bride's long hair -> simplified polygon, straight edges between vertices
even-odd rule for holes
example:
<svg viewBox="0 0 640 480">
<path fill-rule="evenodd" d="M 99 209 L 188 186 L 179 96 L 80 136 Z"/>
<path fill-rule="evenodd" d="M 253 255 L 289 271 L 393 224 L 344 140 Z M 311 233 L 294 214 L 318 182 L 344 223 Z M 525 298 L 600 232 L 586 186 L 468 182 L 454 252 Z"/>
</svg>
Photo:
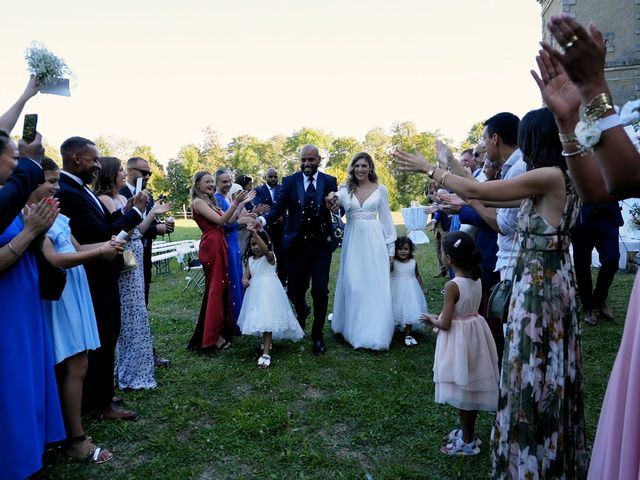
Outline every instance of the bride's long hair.
<svg viewBox="0 0 640 480">
<path fill-rule="evenodd" d="M 365 159 L 369 165 L 370 169 L 368 176 L 369 181 L 373 183 L 377 183 L 378 178 L 375 170 L 375 166 L 372 157 L 368 153 L 364 152 L 360 152 L 355 154 L 350 163 L 347 174 L 347 182 L 346 182 L 348 193 L 353 194 L 358 185 L 358 181 L 355 176 L 354 167 L 357 161 L 361 159 Z"/>
</svg>

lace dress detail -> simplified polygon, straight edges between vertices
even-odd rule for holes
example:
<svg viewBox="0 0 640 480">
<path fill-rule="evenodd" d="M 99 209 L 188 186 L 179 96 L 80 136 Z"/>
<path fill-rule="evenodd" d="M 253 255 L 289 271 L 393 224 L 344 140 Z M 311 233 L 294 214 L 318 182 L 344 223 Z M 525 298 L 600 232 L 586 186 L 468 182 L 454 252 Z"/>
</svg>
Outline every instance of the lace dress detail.
<svg viewBox="0 0 640 480">
<path fill-rule="evenodd" d="M 155 388 L 156 386 L 152 339 L 148 315 L 144 300 L 145 296 L 143 264 L 143 248 L 140 231 L 136 227 L 126 247 L 133 252 L 137 267 L 133 270 L 121 273 L 118 283 L 119 287 L 121 308 L 121 328 L 116 347 L 116 375 L 119 388 L 144 389 Z M 113 199 L 117 209 L 125 205 L 124 197 L 119 196 Z"/>
</svg>

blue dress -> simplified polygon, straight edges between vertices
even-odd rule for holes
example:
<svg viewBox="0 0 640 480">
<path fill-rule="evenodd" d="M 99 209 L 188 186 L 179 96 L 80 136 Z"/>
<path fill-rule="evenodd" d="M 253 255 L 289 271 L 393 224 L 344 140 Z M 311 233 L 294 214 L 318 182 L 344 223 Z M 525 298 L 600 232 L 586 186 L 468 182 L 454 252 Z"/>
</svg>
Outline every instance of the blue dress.
<svg viewBox="0 0 640 480">
<path fill-rule="evenodd" d="M 0 479 L 24 479 L 41 469 L 45 443 L 64 440 L 65 434 L 60 406 L 50 342 L 39 293 L 38 274 L 35 258 L 26 250 L 16 262 L 0 273 L 0 294 L 4 308 L 0 312 L 0 413 Z M 21 217 L 17 217 L 0 236 L 0 246 L 4 246 L 24 228 Z"/>
<path fill-rule="evenodd" d="M 238 234 L 239 223 L 224 224 L 224 226 L 228 247 L 228 272 L 230 283 L 232 306 L 232 313 L 233 321 L 236 326 L 236 334 L 240 334 L 237 325 L 243 300 L 244 292 L 242 284 L 243 269 L 242 262 L 242 253 L 240 250 Z M 218 206 L 225 212 L 231 206 L 223 195 L 216 193 L 215 196 Z"/>
<path fill-rule="evenodd" d="M 48 324 L 51 335 L 55 364 L 59 363 L 67 358 L 87 350 L 93 350 L 100 347 L 100 343 L 95 314 L 88 285 L 86 274 L 83 266 L 79 265 L 67 270 L 67 281 L 60 300 L 56 301 L 43 301 L 44 314 Z M 60 213 L 47 235 L 52 242 L 57 253 L 77 252 L 71 241 L 71 231 L 69 225 L 69 218 Z"/>
</svg>

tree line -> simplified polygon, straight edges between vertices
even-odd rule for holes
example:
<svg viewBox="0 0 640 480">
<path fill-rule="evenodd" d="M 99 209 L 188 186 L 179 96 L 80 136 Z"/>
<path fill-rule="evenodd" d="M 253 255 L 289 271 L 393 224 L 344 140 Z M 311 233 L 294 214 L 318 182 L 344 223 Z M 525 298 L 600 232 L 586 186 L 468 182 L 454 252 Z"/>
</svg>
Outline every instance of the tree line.
<svg viewBox="0 0 640 480">
<path fill-rule="evenodd" d="M 419 131 L 412 122 L 401 122 L 392 125 L 388 132 L 378 126 L 368 131 L 362 140 L 351 137 L 335 136 L 322 130 L 304 127 L 288 136 L 277 135 L 265 140 L 248 135 L 235 136 L 226 146 L 222 143 L 217 132 L 210 128 L 203 129 L 203 138 L 200 143 L 184 145 L 175 157 L 164 166 L 158 159 L 149 145 L 138 145 L 133 141 L 118 137 L 100 136 L 94 140 L 101 155 L 117 157 L 124 161 L 133 156 L 138 156 L 149 160 L 153 174 L 148 185 L 156 198 L 163 193 L 173 203 L 175 211 L 182 210 L 183 206 L 190 207 L 189 194 L 194 174 L 202 169 L 213 173 L 220 168 L 230 168 L 236 175 L 245 174 L 253 178 L 255 187 L 262 182 L 262 176 L 268 167 L 275 167 L 281 177 L 299 171 L 299 150 L 305 144 L 316 144 L 323 155 L 323 170 L 337 178 L 339 185 L 345 181 L 348 165 L 354 154 L 360 151 L 367 151 L 374 159 L 380 183 L 385 184 L 389 190 L 391 206 L 393 210 L 409 205 L 412 200 L 425 203 L 426 177 L 397 171 L 391 161 L 390 150 L 397 148 L 410 152 L 421 151 L 430 162 L 436 163 L 434 146 L 437 138 L 445 140 L 439 132 Z M 473 147 L 480 139 L 482 134 L 482 121 L 472 126 L 465 141 L 460 145 L 460 150 Z M 45 143 L 47 154 L 59 162 L 59 154 Z"/>
</svg>

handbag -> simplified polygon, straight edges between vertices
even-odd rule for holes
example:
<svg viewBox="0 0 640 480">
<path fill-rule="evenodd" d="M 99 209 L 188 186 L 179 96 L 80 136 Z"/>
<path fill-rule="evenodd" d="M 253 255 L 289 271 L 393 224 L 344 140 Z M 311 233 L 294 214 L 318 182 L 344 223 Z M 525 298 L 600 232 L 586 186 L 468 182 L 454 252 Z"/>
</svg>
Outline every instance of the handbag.
<svg viewBox="0 0 640 480">
<path fill-rule="evenodd" d="M 491 289 L 491 293 L 488 301 L 487 314 L 488 318 L 500 318 L 504 324 L 507 322 L 510 301 L 512 289 L 512 280 L 503 280 L 495 284 Z"/>
<path fill-rule="evenodd" d="M 500 318 L 502 323 L 506 323 L 508 318 L 509 308 L 512 290 L 512 280 L 508 279 L 500 281 L 491 288 L 491 293 L 488 300 L 487 311 L 487 316 L 490 318 Z M 515 243 L 519 233 L 516 231 L 513 241 L 507 269 L 510 269 L 512 264 Z"/>
<path fill-rule="evenodd" d="M 39 285 L 40 295 L 43 300 L 50 300 L 52 301 L 59 300 L 66 285 L 67 273 L 65 269 L 55 266 L 48 261 L 40 249 L 33 249 L 35 255 L 39 277 Z"/>
<path fill-rule="evenodd" d="M 123 250 L 123 267 L 121 272 L 128 272 L 136 269 L 137 267 L 136 259 L 132 250 Z"/>
</svg>

